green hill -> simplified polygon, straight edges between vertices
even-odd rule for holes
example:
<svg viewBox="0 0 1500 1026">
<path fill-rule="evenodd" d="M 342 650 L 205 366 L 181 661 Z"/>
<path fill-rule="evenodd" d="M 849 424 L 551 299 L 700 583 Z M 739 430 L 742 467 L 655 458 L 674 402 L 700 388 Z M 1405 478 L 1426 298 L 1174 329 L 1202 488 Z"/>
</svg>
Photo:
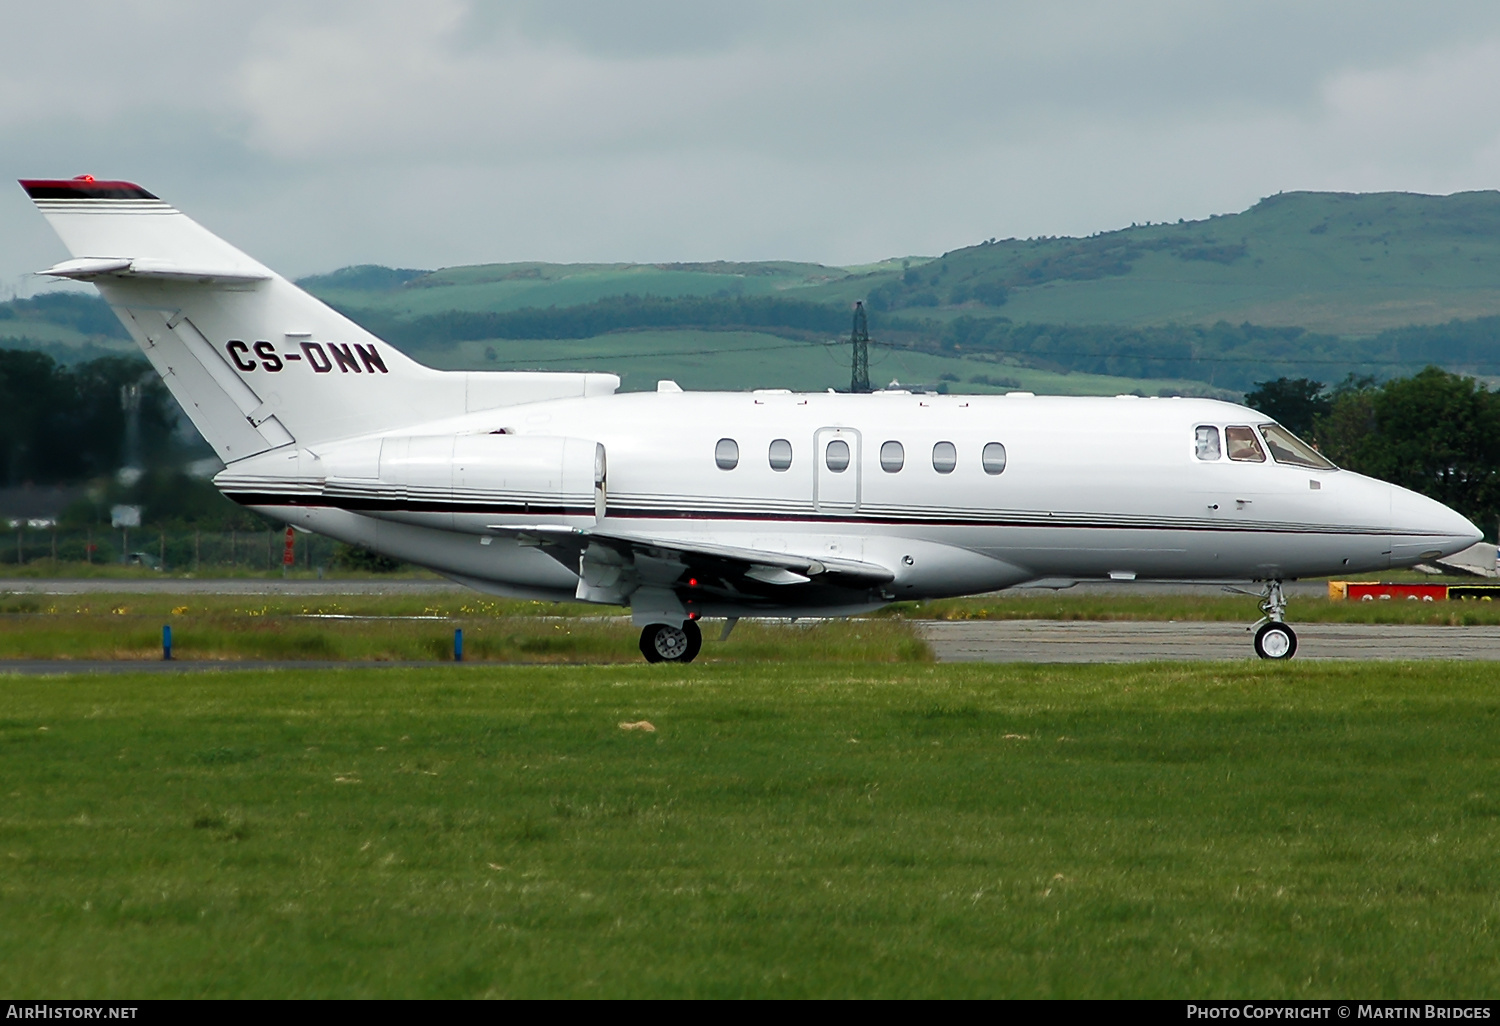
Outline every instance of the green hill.
<svg viewBox="0 0 1500 1026">
<path fill-rule="evenodd" d="M 1029 323 L 1145 325 L 1237 323 L 1296 327 L 1340 336 L 1367 335 L 1391 328 L 1500 314 L 1500 191 L 1434 196 L 1399 193 L 1351 194 L 1296 192 L 1267 197 L 1245 212 L 1192 222 L 1139 226 L 1089 237 L 999 241 L 956 250 L 901 275 L 843 281 L 809 291 L 809 296 L 844 301 L 868 297 L 876 310 L 922 309 L 930 316 L 985 315 L 996 298 L 1013 321 Z"/>
<path fill-rule="evenodd" d="M 1084 238 L 996 239 L 931 258 L 913 257 L 854 268 L 782 261 L 645 264 L 506 263 L 424 270 L 361 265 L 302 280 L 301 285 L 433 366 L 616 370 L 633 389 L 676 375 L 699 387 L 836 387 L 846 383 L 845 352 L 826 344 L 847 335 L 851 303 L 866 301 L 874 343 L 872 376 L 983 391 L 1021 387 L 1054 392 L 1136 391 L 1226 394 L 1281 374 L 1336 381 L 1351 373 L 1391 377 L 1433 363 L 1457 371 L 1500 378 L 1500 191 L 1450 195 L 1286 193 L 1264 199 L 1245 212 L 1189 222 L 1141 225 Z M 65 359 L 127 344 L 100 302 L 74 295 L 0 304 L 0 346 L 47 348 Z"/>
<path fill-rule="evenodd" d="M 1345 336 L 1371 335 L 1390 328 L 1500 315 L 1500 191 L 1434 196 L 1400 193 L 1353 194 L 1294 192 L 1268 197 L 1244 212 L 1188 222 L 1137 226 L 1087 237 L 992 241 L 943 254 L 852 269 L 793 262 L 665 264 L 494 264 L 420 272 L 359 267 L 302 281 L 310 290 L 337 305 L 413 319 L 446 311 L 504 312 L 528 308 L 571 307 L 615 296 L 720 297 L 775 295 L 843 306 L 864 299 L 876 313 L 901 311 L 935 320 L 1003 315 L 1015 322 L 1144 326 L 1248 323 Z"/>
<path fill-rule="evenodd" d="M 1271 196 L 1242 213 L 1189 222 L 1143 225 L 1087 237 L 990 241 L 930 258 L 908 258 L 855 269 L 803 264 L 575 265 L 511 264 L 375 275 L 373 287 L 352 288 L 337 275 L 371 275 L 357 268 L 305 284 L 358 319 L 431 362 L 451 364 L 460 352 L 544 354 L 548 366 L 609 366 L 659 358 L 638 352 L 648 334 L 659 349 L 666 332 L 685 333 L 672 347 L 747 352 L 730 339 L 749 332 L 819 344 L 843 335 L 852 302 L 866 301 L 875 338 L 887 353 L 922 353 L 945 380 L 1027 382 L 1037 373 L 1098 375 L 1075 390 L 1235 391 L 1283 373 L 1335 381 L 1350 373 L 1401 374 L 1431 362 L 1470 373 L 1500 376 L 1500 191 L 1437 195 L 1298 193 Z M 723 388 L 762 384 L 735 360 L 724 361 Z M 996 374 L 975 366 L 976 362 L 1005 368 Z"/>
<path fill-rule="evenodd" d="M 69 291 L 42 294 L 30 299 L 17 299 L 0 303 L 0 349 L 24 349 L 46 352 L 61 364 L 75 364 L 107 355 L 137 353 L 136 348 L 116 317 L 97 296 Z"/>
<path fill-rule="evenodd" d="M 512 263 L 456 267 L 433 271 L 396 270 L 366 265 L 300 280 L 299 284 L 331 303 L 404 317 L 417 317 L 455 310 L 469 312 L 503 312 L 526 308 L 569 307 L 627 294 L 666 297 L 725 297 L 767 295 L 794 289 L 805 289 L 850 277 L 848 270 L 815 264 L 787 262 L 720 262 L 651 265 Z"/>
</svg>

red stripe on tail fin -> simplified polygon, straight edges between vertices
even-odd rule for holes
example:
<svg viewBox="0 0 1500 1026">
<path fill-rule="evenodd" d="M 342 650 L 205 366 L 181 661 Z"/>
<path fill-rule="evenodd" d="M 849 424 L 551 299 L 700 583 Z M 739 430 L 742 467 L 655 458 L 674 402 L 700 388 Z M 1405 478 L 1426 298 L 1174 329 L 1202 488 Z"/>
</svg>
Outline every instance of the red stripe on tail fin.
<svg viewBox="0 0 1500 1026">
<path fill-rule="evenodd" d="M 159 198 L 133 183 L 121 181 L 98 181 L 79 179 L 66 180 L 21 180 L 20 183 L 31 199 L 155 199 Z"/>
</svg>

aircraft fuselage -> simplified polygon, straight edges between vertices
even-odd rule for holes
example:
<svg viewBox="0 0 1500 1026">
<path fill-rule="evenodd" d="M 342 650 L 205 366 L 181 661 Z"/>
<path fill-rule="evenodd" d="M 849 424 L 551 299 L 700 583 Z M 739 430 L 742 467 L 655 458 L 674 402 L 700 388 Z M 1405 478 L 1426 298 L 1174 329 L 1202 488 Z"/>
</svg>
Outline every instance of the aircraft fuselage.
<svg viewBox="0 0 1500 1026">
<path fill-rule="evenodd" d="M 892 578 L 873 587 L 790 590 L 769 582 L 755 594 L 698 584 L 701 616 L 751 614 L 798 593 L 797 612 L 842 612 L 890 601 L 984 592 L 1039 579 L 1269 580 L 1382 570 L 1463 549 L 1479 535 L 1465 519 L 1426 497 L 1349 471 L 1288 464 L 1263 451 L 1260 460 L 1206 459 L 1194 446 L 1198 428 L 1258 430 L 1268 419 L 1244 407 L 1212 400 L 939 395 L 654 392 L 546 401 L 431 424 L 403 435 L 436 440 L 425 465 L 411 442 L 393 459 L 388 438 L 343 443 L 304 465 L 304 484 L 339 477 L 340 458 L 363 463 L 368 486 L 332 500 L 327 489 L 272 496 L 255 488 L 253 458 L 227 471 L 220 482 L 229 494 L 269 514 L 380 549 L 500 592 L 557 598 L 628 599 L 604 585 L 597 595 L 555 559 L 542 558 L 534 541 L 503 530 L 541 524 L 871 564 L 889 569 Z M 578 474 L 596 447 L 606 466 L 597 497 L 582 478 L 570 488 L 564 454 L 544 459 L 557 481 L 556 494 L 443 470 L 465 460 L 446 445 L 455 438 L 501 447 L 550 438 L 576 442 Z"/>
</svg>

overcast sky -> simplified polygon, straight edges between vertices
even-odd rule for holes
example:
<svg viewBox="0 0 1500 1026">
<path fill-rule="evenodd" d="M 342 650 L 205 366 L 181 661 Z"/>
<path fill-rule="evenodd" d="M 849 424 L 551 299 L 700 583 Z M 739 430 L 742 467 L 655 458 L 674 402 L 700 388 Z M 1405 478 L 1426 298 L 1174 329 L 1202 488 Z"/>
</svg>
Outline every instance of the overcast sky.
<svg viewBox="0 0 1500 1026">
<path fill-rule="evenodd" d="M 788 258 L 842 264 L 945 251 L 992 237 L 1071 234 L 1242 209 L 1264 195 L 1291 189 L 1449 191 L 1500 187 L 1500 3 L 1334 2 L 811 2 L 566 2 L 278 3 L 71 2 L 62 6 L 0 0 L 0 170 L 6 177 L 91 175 L 135 180 L 276 269 L 295 276 L 361 262 L 423 267 L 506 260 L 633 261 Z M 65 254 L 18 187 L 0 186 L 0 290 Z"/>
</svg>

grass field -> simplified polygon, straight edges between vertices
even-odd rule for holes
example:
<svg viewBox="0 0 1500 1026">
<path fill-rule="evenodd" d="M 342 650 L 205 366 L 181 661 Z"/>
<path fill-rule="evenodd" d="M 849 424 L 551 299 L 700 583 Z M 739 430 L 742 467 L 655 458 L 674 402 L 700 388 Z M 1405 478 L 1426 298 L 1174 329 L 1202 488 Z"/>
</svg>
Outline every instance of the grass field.
<svg viewBox="0 0 1500 1026">
<path fill-rule="evenodd" d="M 350 287 L 358 269 L 305 279 L 298 283 L 325 301 L 405 316 L 419 316 L 452 310 L 499 312 L 529 307 L 569 306 L 589 303 L 605 297 L 627 294 L 673 297 L 728 295 L 762 295 L 843 279 L 850 273 L 845 269 L 792 261 L 751 263 L 667 264 L 555 264 L 536 262 L 460 266 L 433 271 L 399 287 L 377 289 Z"/>
<path fill-rule="evenodd" d="M 1494 852 L 1500 840 L 1500 771 L 1493 746 L 1500 706 L 1492 672 L 1450 665 L 1027 667 L 804 666 L 448 669 L 1 680 L 0 747 L 0 991 L 54 997 L 913 996 L 1492 997 L 1500 986 Z"/>
<path fill-rule="evenodd" d="M 0 599 L 0 659 L 160 659 L 162 625 L 172 626 L 175 658 L 182 660 L 300 660 L 421 661 L 452 659 L 453 630 L 462 628 L 467 661 L 523 663 L 637 663 L 637 633 L 622 608 L 491 599 L 466 591 L 409 595 L 246 596 L 93 594 L 71 596 L 15 595 Z M 1004 594 L 972 598 L 897 604 L 869 617 L 847 620 L 785 622 L 745 620 L 725 643 L 717 641 L 722 621 L 706 621 L 701 662 L 751 665 L 794 662 L 894 663 L 930 661 L 932 654 L 911 621 L 926 619 L 1217 621 L 1250 623 L 1260 614 L 1249 596 Z M 1500 625 L 1500 604 L 1485 602 L 1345 602 L 1297 598 L 1288 613 L 1293 623 Z"/>
<path fill-rule="evenodd" d="M 455 628 L 464 630 L 464 659 L 474 662 L 576 663 L 637 663 L 639 632 L 620 608 L 487 599 L 469 592 L 430 596 L 350 596 L 346 597 L 114 595 L 14 596 L 0 602 L 0 659 L 160 659 L 164 624 L 173 627 L 174 658 L 181 660 L 328 660 L 401 661 L 451 660 Z M 740 623 L 727 643 L 717 642 L 721 621 L 707 624 L 701 662 L 763 664 L 790 660 L 875 663 L 930 661 L 931 652 L 906 621 L 896 618 L 860 620 Z"/>
</svg>

